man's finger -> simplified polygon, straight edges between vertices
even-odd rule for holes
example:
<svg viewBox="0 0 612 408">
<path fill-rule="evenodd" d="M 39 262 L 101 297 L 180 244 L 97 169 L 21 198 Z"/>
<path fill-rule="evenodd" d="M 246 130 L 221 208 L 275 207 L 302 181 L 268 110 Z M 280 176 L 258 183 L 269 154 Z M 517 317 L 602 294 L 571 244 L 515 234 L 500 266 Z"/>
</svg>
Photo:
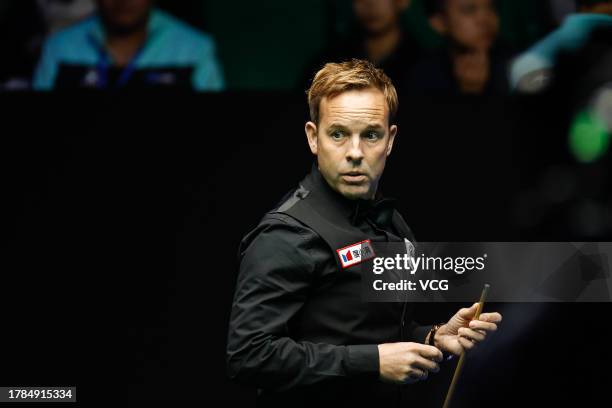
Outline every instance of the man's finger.
<svg viewBox="0 0 612 408">
<path fill-rule="evenodd" d="M 468 351 L 474 348 L 475 347 L 475 343 L 463 337 L 460 336 L 459 335 L 458 340 L 460 344 L 463 348 L 464 350 Z"/>
<path fill-rule="evenodd" d="M 469 324 L 469 328 L 476 330 L 480 330 L 492 332 L 497 330 L 497 325 L 494 323 L 487 322 L 479 320 L 472 320 Z"/>
<path fill-rule="evenodd" d="M 420 357 L 419 356 L 414 363 L 414 365 L 421 369 L 422 369 L 433 372 L 438 372 L 439 370 L 439 365 L 435 362 L 428 359 L 426 358 Z"/>
<path fill-rule="evenodd" d="M 411 379 L 416 380 L 423 380 L 427 379 L 428 375 L 428 374 L 427 370 L 417 369 L 415 370 L 413 370 L 409 376 Z"/>
<path fill-rule="evenodd" d="M 463 318 L 466 319 L 472 319 L 476 313 L 478 305 L 478 303 L 474 303 L 470 308 L 463 308 L 458 311 L 458 315 Z"/>
<path fill-rule="evenodd" d="M 485 335 L 474 330 L 467 328 L 461 328 L 458 330 L 458 334 L 471 340 L 478 341 L 482 341 L 485 339 Z"/>
<path fill-rule="evenodd" d="M 498 323 L 502 321 L 502 317 L 500 313 L 494 312 L 490 312 L 492 313 L 482 313 L 479 318 L 478 320 L 494 323 Z"/>
<path fill-rule="evenodd" d="M 421 345 L 417 350 L 420 356 L 421 356 L 427 359 L 432 360 L 439 362 L 443 360 L 443 355 L 441 351 L 437 348 L 433 346 L 425 345 Z"/>
</svg>

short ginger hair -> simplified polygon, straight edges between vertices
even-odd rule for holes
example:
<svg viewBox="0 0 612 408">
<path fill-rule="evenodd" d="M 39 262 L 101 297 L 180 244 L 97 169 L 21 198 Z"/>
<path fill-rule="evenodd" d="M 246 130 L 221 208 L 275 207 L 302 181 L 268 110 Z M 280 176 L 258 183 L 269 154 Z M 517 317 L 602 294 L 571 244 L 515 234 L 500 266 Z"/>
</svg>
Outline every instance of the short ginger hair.
<svg viewBox="0 0 612 408">
<path fill-rule="evenodd" d="M 354 59 L 338 63 L 327 63 L 317 72 L 307 93 L 311 121 L 318 125 L 320 118 L 319 111 L 321 100 L 326 97 L 332 98 L 346 91 L 373 88 L 380 90 L 384 95 L 389 111 L 390 122 L 394 120 L 399 104 L 396 90 L 392 82 L 382 69 L 377 68 L 371 63 L 365 60 Z"/>
</svg>

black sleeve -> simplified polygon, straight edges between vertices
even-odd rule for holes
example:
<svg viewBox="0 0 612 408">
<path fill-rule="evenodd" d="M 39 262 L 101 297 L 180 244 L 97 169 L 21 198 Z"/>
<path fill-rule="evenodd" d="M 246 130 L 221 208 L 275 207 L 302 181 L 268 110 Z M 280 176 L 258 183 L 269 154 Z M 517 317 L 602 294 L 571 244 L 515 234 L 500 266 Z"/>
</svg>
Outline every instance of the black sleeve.
<svg viewBox="0 0 612 408">
<path fill-rule="evenodd" d="M 433 327 L 433 325 L 427 325 L 421 326 L 415 322 L 411 322 L 409 326 L 408 333 L 408 341 L 420 343 L 424 344 L 427 336 L 430 331 Z"/>
<path fill-rule="evenodd" d="M 289 337 L 288 323 L 306 301 L 316 268 L 315 262 L 310 253 L 312 240 L 318 238 L 313 231 L 280 217 L 273 218 L 257 231 L 256 236 L 242 252 L 240 266 L 230 319 L 227 348 L 227 365 L 228 375 L 237 381 L 262 388 L 284 390 L 340 377 L 371 375 L 378 377 L 379 361 L 377 345 L 336 345 L 297 341 Z"/>
</svg>

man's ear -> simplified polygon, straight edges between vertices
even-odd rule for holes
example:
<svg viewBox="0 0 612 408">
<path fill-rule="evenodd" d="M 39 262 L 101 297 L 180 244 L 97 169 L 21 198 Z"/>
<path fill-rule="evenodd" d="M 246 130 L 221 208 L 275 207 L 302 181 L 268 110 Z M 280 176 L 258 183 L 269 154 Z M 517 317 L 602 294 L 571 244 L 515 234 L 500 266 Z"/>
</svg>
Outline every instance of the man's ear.
<svg viewBox="0 0 612 408">
<path fill-rule="evenodd" d="M 432 28 L 440 35 L 444 36 L 447 32 L 447 26 L 445 18 L 441 13 L 437 13 L 435 14 L 429 18 L 429 23 Z"/>
<path fill-rule="evenodd" d="M 318 131 L 317 126 L 314 122 L 310 121 L 305 124 L 305 131 L 310 149 L 313 155 L 318 155 Z"/>
<path fill-rule="evenodd" d="M 397 125 L 393 125 L 390 127 L 389 134 L 389 141 L 387 149 L 387 154 L 386 152 L 387 157 L 390 155 L 392 150 L 395 138 L 396 134 L 397 136 L 398 129 Z"/>
</svg>

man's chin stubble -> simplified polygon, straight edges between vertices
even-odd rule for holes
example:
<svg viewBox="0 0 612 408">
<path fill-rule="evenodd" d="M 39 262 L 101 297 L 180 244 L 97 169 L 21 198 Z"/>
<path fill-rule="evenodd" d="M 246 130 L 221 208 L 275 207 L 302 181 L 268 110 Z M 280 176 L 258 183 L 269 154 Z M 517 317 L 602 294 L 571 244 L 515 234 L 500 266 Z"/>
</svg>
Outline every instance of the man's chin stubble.
<svg viewBox="0 0 612 408">
<path fill-rule="evenodd" d="M 354 191 L 353 189 L 349 188 L 345 188 L 340 191 L 342 191 L 342 195 L 351 200 L 364 199 L 368 195 L 368 191 Z"/>
</svg>

